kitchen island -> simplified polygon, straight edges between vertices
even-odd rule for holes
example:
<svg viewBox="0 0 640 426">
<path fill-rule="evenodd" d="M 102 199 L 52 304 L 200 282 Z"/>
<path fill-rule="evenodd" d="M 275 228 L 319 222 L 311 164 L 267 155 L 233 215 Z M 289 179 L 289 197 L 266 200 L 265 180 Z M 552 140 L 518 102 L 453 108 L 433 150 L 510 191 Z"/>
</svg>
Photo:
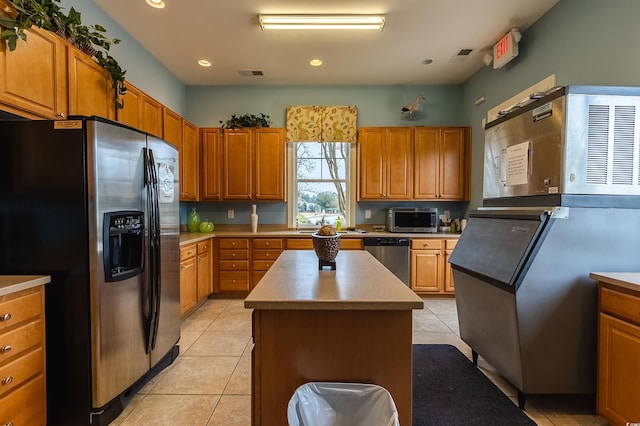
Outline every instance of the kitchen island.
<svg viewBox="0 0 640 426">
<path fill-rule="evenodd" d="M 252 425 L 287 425 L 286 413 L 288 401 L 299 386 L 307 382 L 320 381 L 374 383 L 387 389 L 394 399 L 402 425 L 411 425 L 412 375 L 412 309 L 423 309 L 423 301 L 366 251 L 341 251 L 336 259 L 337 270 L 318 269 L 318 259 L 313 251 L 288 250 L 284 252 L 245 300 L 245 307 L 253 310 L 252 395 Z"/>
</svg>

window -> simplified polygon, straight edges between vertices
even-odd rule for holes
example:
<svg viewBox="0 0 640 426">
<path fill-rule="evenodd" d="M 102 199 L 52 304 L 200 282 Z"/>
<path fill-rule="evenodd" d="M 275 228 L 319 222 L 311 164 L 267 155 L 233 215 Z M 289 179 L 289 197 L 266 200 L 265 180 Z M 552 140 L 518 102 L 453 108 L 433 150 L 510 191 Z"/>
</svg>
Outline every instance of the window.
<svg viewBox="0 0 640 426">
<path fill-rule="evenodd" d="M 355 223 L 355 172 L 357 128 L 357 106 L 292 106 L 287 108 L 287 117 L 286 121 L 289 165 L 289 228 L 317 228 L 322 221 L 335 226 L 338 218 L 342 218 L 342 225 L 346 227 Z"/>
<path fill-rule="evenodd" d="M 325 223 L 335 226 L 338 218 L 342 217 L 342 227 L 353 226 L 355 213 L 355 144 L 343 142 L 297 142 L 289 145 L 293 151 L 291 156 L 292 168 L 290 187 L 290 227 L 305 228 L 317 228 L 324 217 Z"/>
</svg>

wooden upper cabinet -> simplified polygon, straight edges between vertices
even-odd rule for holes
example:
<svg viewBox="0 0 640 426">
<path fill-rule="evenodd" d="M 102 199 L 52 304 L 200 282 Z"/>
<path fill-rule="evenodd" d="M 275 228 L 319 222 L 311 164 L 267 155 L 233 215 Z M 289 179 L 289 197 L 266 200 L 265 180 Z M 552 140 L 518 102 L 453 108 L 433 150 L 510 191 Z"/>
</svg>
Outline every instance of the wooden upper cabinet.
<svg viewBox="0 0 640 426">
<path fill-rule="evenodd" d="M 127 91 L 123 98 L 124 104 L 124 108 L 117 110 L 117 120 L 122 123 L 161 138 L 163 137 L 163 109 L 162 104 L 147 95 L 142 91 L 128 82 L 126 82 Z"/>
<path fill-rule="evenodd" d="M 468 199 L 469 195 L 467 166 L 470 147 L 468 147 L 468 137 L 469 129 L 465 128 L 446 128 L 442 130 L 441 143 L 440 168 L 440 199 L 457 200 Z"/>
<path fill-rule="evenodd" d="M 414 199 L 461 200 L 467 199 L 469 195 L 468 170 L 469 140 L 468 136 L 469 132 L 467 128 L 436 128 L 422 127 L 415 130 L 414 168 L 415 172 Z"/>
<path fill-rule="evenodd" d="M 439 166 L 440 144 L 440 129 L 436 128 L 421 128 L 415 130 L 415 138 L 414 153 L 415 167 L 414 194 L 416 198 L 427 199 L 437 199 L 439 193 L 438 189 L 439 185 Z"/>
<path fill-rule="evenodd" d="M 412 199 L 413 185 L 413 128 L 405 127 L 390 128 L 378 127 L 371 128 L 360 128 L 359 133 L 359 199 L 364 200 L 384 199 L 403 200 L 408 200 Z"/>
<path fill-rule="evenodd" d="M 241 128 L 224 130 L 222 160 L 222 200 L 258 200 L 285 201 L 285 130 L 281 128 Z"/>
<path fill-rule="evenodd" d="M 252 184 L 252 166 L 253 162 L 252 137 L 253 133 L 251 129 L 230 129 L 224 131 L 223 148 L 223 199 L 228 200 L 251 200 L 253 191 Z"/>
<path fill-rule="evenodd" d="M 66 42 L 53 33 L 34 27 L 26 31 L 27 37 L 27 44 L 19 39 L 17 48 L 10 52 L 5 42 L 0 43 L 0 103 L 5 105 L 4 109 L 17 114 L 31 118 L 64 118 L 67 114 L 67 81 Z"/>
<path fill-rule="evenodd" d="M 413 194 L 413 128 L 391 128 L 387 130 L 386 163 L 387 199 L 402 200 L 407 200 L 412 198 Z"/>
<path fill-rule="evenodd" d="M 182 123 L 182 135 L 181 166 L 182 199 L 187 200 L 198 200 L 198 183 L 199 179 L 198 156 L 198 128 L 183 118 Z"/>
<path fill-rule="evenodd" d="M 285 129 L 281 128 L 262 128 L 255 130 L 255 179 L 254 183 L 255 193 L 255 200 L 285 201 Z"/>
<path fill-rule="evenodd" d="M 162 138 L 167 141 L 171 143 L 179 149 L 183 148 L 182 147 L 182 117 L 176 113 L 165 107 L 163 107 L 163 129 Z"/>
<path fill-rule="evenodd" d="M 107 71 L 99 65 L 90 57 L 71 45 L 67 45 L 68 89 L 68 115 L 84 115 L 89 116 L 94 115 L 110 119 L 115 119 L 115 106 L 113 100 L 113 90 L 111 78 Z"/>
<path fill-rule="evenodd" d="M 200 131 L 201 147 L 201 163 L 200 200 L 221 200 L 221 166 L 222 138 L 221 129 L 217 128 L 202 128 Z"/>
<path fill-rule="evenodd" d="M 140 129 L 158 137 L 162 137 L 163 133 L 163 107 L 161 103 L 146 95 L 145 95 L 140 99 L 139 110 Z"/>
<path fill-rule="evenodd" d="M 361 128 L 359 131 L 358 146 L 359 168 L 359 199 L 384 199 L 386 190 L 385 181 L 385 165 L 384 161 L 385 143 L 385 135 L 386 133 L 384 128 Z"/>
<path fill-rule="evenodd" d="M 141 100 L 144 95 L 142 91 L 138 89 L 134 86 L 127 82 L 126 81 L 127 92 L 122 97 L 124 108 L 116 110 L 116 118 L 118 122 L 129 126 L 141 130 L 139 112 Z"/>
</svg>

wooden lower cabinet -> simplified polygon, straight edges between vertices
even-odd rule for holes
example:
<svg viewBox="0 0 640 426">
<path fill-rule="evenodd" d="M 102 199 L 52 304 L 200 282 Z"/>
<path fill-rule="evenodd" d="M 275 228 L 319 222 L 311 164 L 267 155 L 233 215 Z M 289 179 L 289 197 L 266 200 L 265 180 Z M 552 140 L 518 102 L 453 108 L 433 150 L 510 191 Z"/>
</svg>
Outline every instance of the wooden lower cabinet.
<svg viewBox="0 0 640 426">
<path fill-rule="evenodd" d="M 181 314 L 184 315 L 188 313 L 205 300 L 212 293 L 213 273 L 213 251 L 211 247 L 212 243 L 211 238 L 206 240 L 180 247 L 180 296 Z"/>
<path fill-rule="evenodd" d="M 250 273 L 249 254 L 250 240 L 246 238 L 220 238 L 215 240 L 216 245 L 218 268 L 218 278 L 214 283 L 214 292 L 218 293 L 231 292 L 229 293 L 246 292 L 250 291 Z"/>
<path fill-rule="evenodd" d="M 0 312 L 3 316 L 0 322 L 0 341 L 3 348 L 0 353 L 0 425 L 46 425 L 46 380 L 44 298 L 44 286 L 40 286 L 0 297 Z"/>
<path fill-rule="evenodd" d="M 251 288 L 254 288 L 280 255 L 284 248 L 284 244 L 283 239 L 277 238 L 252 238 L 252 279 Z"/>
<path fill-rule="evenodd" d="M 197 301 L 199 302 L 207 298 L 213 292 L 213 259 L 212 240 L 208 239 L 204 241 L 197 243 Z"/>
<path fill-rule="evenodd" d="M 454 248 L 457 240 L 453 239 L 411 239 L 410 246 L 410 285 L 413 291 L 422 294 L 453 294 L 455 290 L 453 282 L 453 278 L 448 259 Z"/>
<path fill-rule="evenodd" d="M 605 287 L 600 284 L 599 291 L 600 310 L 599 315 L 598 362 L 597 412 L 604 417 L 614 426 L 623 425 L 640 421 L 640 370 L 638 366 L 640 358 L 640 291 L 623 292 L 617 289 Z"/>
<path fill-rule="evenodd" d="M 180 300 L 181 314 L 184 315 L 193 309 L 197 304 L 197 246 L 195 243 L 180 247 Z"/>
<path fill-rule="evenodd" d="M 444 288 L 444 292 L 451 293 L 455 292 L 455 289 L 451 264 L 449 263 L 449 259 L 456 245 L 458 240 L 450 239 L 445 241 L 445 255 L 444 259 L 445 263 Z"/>
</svg>

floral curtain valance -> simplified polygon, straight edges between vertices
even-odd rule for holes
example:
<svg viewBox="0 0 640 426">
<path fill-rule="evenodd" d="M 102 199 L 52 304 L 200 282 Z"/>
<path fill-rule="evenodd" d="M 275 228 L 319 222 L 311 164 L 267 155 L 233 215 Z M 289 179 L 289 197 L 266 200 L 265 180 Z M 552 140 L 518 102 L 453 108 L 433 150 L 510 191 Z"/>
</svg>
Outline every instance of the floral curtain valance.
<svg viewBox="0 0 640 426">
<path fill-rule="evenodd" d="M 355 143 L 357 140 L 357 129 L 356 125 L 357 117 L 357 106 L 292 106 L 287 108 L 286 131 L 286 138 L 287 142 L 305 142 L 309 141 L 330 142 L 346 142 Z"/>
</svg>

